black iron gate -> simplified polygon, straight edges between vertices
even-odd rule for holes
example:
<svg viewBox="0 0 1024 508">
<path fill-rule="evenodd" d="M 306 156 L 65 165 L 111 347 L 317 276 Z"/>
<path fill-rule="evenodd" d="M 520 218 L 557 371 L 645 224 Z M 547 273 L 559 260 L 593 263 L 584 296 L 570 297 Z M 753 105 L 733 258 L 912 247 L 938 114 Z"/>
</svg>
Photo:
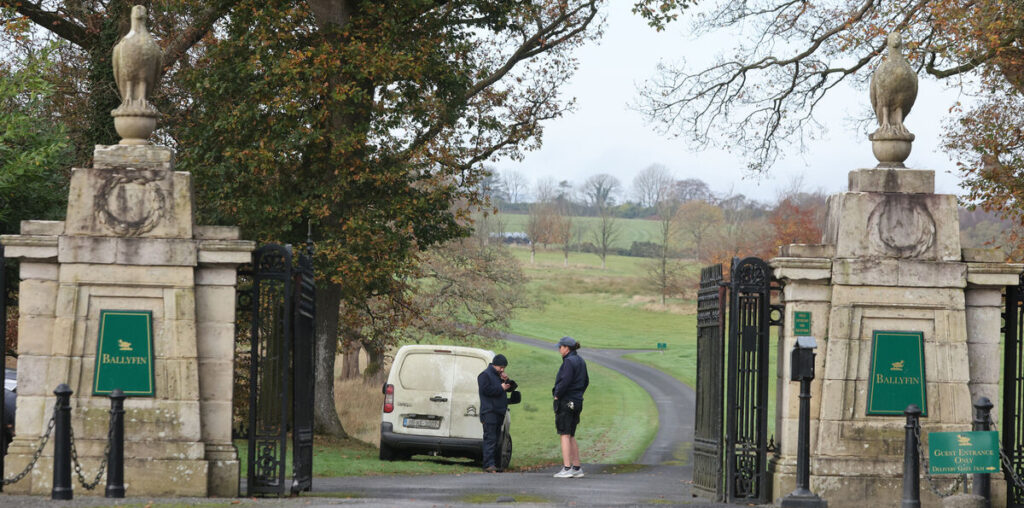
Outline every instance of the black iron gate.
<svg viewBox="0 0 1024 508">
<path fill-rule="evenodd" d="M 7 348 L 6 339 L 6 327 L 7 319 L 6 304 L 7 296 L 5 275 L 6 269 L 6 263 L 4 255 L 4 247 L 0 244 L 0 370 L 2 370 L 4 375 L 3 379 L 6 385 L 6 352 Z M 7 394 L 0 388 L 0 479 L 6 478 L 5 474 L 4 463 L 7 446 L 7 431 L 3 428 L 7 423 L 7 416 L 5 412 Z M 0 493 L 3 489 L 3 484 L 0 480 Z"/>
<path fill-rule="evenodd" d="M 724 389 L 724 350 L 723 335 L 725 314 L 722 308 L 726 289 L 722 284 L 722 265 L 703 267 L 698 295 L 697 314 L 696 412 L 695 418 L 693 484 L 695 491 L 707 498 L 718 500 L 722 499 L 722 461 L 723 441 L 722 404 Z"/>
<path fill-rule="evenodd" d="M 311 256 L 308 250 L 299 254 L 298 267 L 293 264 L 292 247 L 272 244 L 260 247 L 253 254 L 252 264 L 239 270 L 239 313 L 248 323 L 239 322 L 240 339 L 249 341 L 249 396 L 247 436 L 248 440 L 246 495 L 282 495 L 310 490 L 312 471 L 314 285 Z M 287 434 L 292 431 L 292 482 L 286 481 Z"/>
<path fill-rule="evenodd" d="M 771 293 L 779 289 L 768 264 L 759 258 L 749 257 L 742 260 L 734 259 L 730 271 L 730 281 L 723 281 L 721 264 L 703 268 L 698 302 L 698 344 L 694 458 L 694 487 L 696 492 L 714 500 L 766 503 L 770 498 L 770 484 L 767 471 L 767 454 L 769 450 L 767 411 L 769 377 L 774 370 L 769 363 L 770 325 L 781 325 L 781 306 L 771 305 Z"/>
<path fill-rule="evenodd" d="M 1024 405 L 1024 286 L 1024 276 L 1017 286 L 1007 286 L 1005 294 L 1004 329 L 1004 344 L 1003 405 L 1001 426 L 1002 434 L 1002 447 L 1018 477 L 1024 477 L 1024 419 L 1020 418 Z M 1024 492 L 1011 481 L 1006 481 L 1007 491 L 1006 496 L 1008 508 L 1017 508 L 1024 507 Z M 1011 475 L 1004 471 L 1008 479 Z"/>
</svg>

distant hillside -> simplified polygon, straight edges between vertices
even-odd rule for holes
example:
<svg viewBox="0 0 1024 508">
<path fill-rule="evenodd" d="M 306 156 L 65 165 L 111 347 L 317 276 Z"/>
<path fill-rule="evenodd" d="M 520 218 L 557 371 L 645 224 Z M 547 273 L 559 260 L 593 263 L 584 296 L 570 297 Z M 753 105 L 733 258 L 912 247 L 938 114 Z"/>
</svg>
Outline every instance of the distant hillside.
<svg viewBox="0 0 1024 508">
<path fill-rule="evenodd" d="M 660 243 L 659 222 L 651 219 L 626 219 L 616 218 L 615 222 L 619 228 L 619 233 L 612 244 L 613 248 L 629 249 L 634 242 L 645 242 Z M 594 242 L 594 232 L 600 223 L 600 219 L 596 217 L 582 217 L 578 216 L 573 218 L 574 227 L 583 229 L 578 241 L 580 243 Z M 502 221 L 504 232 L 525 232 L 529 214 L 498 214 L 498 219 Z M 682 245 L 689 245 L 684 240 Z"/>
</svg>

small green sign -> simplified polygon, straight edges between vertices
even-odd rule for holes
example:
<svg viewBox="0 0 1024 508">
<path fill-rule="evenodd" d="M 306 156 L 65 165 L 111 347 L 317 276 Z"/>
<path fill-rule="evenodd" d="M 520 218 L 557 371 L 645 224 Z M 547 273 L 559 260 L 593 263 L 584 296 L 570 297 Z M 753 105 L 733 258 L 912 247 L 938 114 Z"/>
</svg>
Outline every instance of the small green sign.
<svg viewBox="0 0 1024 508">
<path fill-rule="evenodd" d="M 121 389 L 127 396 L 154 396 L 152 332 L 152 313 L 148 311 L 101 310 L 93 390 L 93 395 L 108 395 L 115 389 Z"/>
<path fill-rule="evenodd" d="M 793 316 L 793 334 L 796 336 L 810 336 L 811 334 L 812 313 L 808 311 L 794 311 Z"/>
<path fill-rule="evenodd" d="M 872 338 L 872 351 L 866 415 L 903 415 L 908 405 L 915 404 L 920 408 L 922 416 L 927 416 L 926 385 L 923 348 L 923 332 L 889 331 L 874 331 Z"/>
<path fill-rule="evenodd" d="M 970 474 L 997 473 L 1000 469 L 1000 462 L 998 432 L 994 431 L 972 431 L 968 432 L 932 432 L 928 434 L 928 446 L 929 474 Z"/>
<path fill-rule="evenodd" d="M 657 349 L 662 350 L 668 349 L 667 348 L 667 343 L 657 343 Z"/>
</svg>

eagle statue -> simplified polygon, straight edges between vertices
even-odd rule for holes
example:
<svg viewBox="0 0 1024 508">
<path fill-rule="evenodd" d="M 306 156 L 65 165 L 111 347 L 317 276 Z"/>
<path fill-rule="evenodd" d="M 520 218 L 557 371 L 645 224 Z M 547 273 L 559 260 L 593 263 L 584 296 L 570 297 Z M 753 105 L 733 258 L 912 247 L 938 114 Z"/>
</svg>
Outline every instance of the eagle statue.
<svg viewBox="0 0 1024 508">
<path fill-rule="evenodd" d="M 876 115 L 879 127 L 871 138 L 914 138 L 904 125 L 903 121 L 909 113 L 916 99 L 918 88 L 918 77 L 902 53 L 903 43 L 899 32 L 892 32 L 887 37 L 887 55 L 872 75 L 870 82 L 870 98 L 872 107 Z"/>
<path fill-rule="evenodd" d="M 161 75 L 163 52 L 147 30 L 146 23 L 147 9 L 139 4 L 131 9 L 131 30 L 113 47 L 113 68 L 115 80 L 122 99 L 121 105 L 113 112 L 123 115 L 138 115 L 149 116 L 157 114 L 156 109 L 146 101 L 155 89 Z"/>
</svg>

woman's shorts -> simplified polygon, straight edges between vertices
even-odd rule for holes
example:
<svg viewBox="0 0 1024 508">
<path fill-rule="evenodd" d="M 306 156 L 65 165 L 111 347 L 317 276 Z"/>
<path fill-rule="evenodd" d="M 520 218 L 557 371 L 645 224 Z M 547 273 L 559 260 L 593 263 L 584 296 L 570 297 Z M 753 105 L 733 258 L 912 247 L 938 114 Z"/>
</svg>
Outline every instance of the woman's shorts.
<svg viewBox="0 0 1024 508">
<path fill-rule="evenodd" d="M 579 424 L 582 405 L 582 401 L 560 400 L 556 400 L 555 422 L 558 435 L 565 435 L 574 436 L 578 424 Z"/>
</svg>

